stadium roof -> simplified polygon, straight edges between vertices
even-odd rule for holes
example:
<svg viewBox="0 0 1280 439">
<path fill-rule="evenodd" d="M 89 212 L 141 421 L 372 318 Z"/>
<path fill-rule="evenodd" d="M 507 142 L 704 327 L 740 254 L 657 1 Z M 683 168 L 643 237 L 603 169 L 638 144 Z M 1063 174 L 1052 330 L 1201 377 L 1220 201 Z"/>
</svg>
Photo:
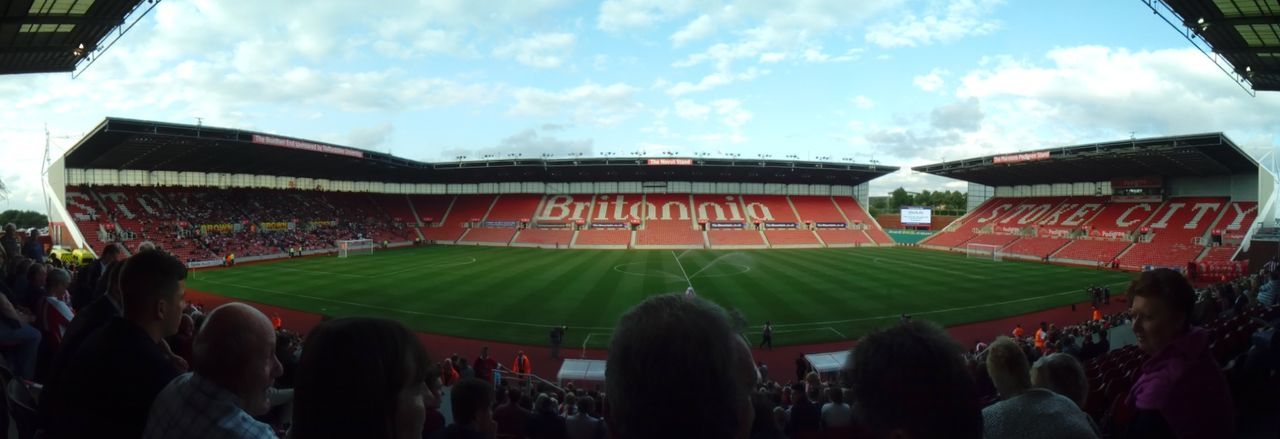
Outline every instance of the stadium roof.
<svg viewBox="0 0 1280 439">
<path fill-rule="evenodd" d="M 1254 91 L 1280 91 L 1280 0 L 1143 0 L 1159 15 L 1176 28 L 1238 81 L 1249 84 Z M 1172 11 L 1176 18 L 1165 17 L 1161 9 Z M 1209 46 L 1207 52 L 1194 37 L 1198 37 Z"/>
<path fill-rule="evenodd" d="M 915 171 L 991 186 L 997 186 L 1108 181 L 1114 178 L 1152 176 L 1174 177 L 1224 175 L 1257 171 L 1258 163 L 1221 133 L 1191 135 L 1127 140 L 1045 149 L 1033 151 L 968 159 L 914 167 Z"/>
<path fill-rule="evenodd" d="M 0 2 L 0 74 L 48 73 L 53 72 L 74 72 L 80 63 L 91 58 L 109 34 L 125 23 L 127 17 L 138 7 L 142 0 L 12 0 Z M 147 0 L 150 5 L 144 10 L 149 11 L 158 0 Z M 116 39 L 125 32 L 126 28 L 116 34 Z"/>
<path fill-rule="evenodd" d="M 65 167 L 84 169 L 117 169 L 269 175 L 338 180 L 407 183 L 468 183 L 520 181 L 567 182 L 600 181 L 680 181 L 826 184 L 831 185 L 857 185 L 896 171 L 899 167 L 848 163 L 736 158 L 628 157 L 522 158 L 426 163 L 377 152 L 326 143 L 242 130 L 114 118 L 107 118 L 64 155 Z"/>
</svg>

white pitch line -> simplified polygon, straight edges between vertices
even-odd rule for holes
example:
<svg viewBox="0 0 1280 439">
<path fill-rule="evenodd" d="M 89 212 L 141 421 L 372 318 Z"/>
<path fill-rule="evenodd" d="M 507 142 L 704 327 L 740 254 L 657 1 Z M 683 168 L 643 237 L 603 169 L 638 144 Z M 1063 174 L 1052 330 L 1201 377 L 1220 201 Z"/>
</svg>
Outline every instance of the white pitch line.
<svg viewBox="0 0 1280 439">
<path fill-rule="evenodd" d="M 832 327 L 828 326 L 826 328 L 837 334 L 840 338 L 845 339 L 849 339 L 846 335 Z"/>
<path fill-rule="evenodd" d="M 552 324 L 530 323 L 465 317 L 421 312 L 396 308 L 392 308 L 314 296 L 286 292 L 206 279 L 203 281 L 212 283 L 258 291 L 278 295 L 346 305 L 383 311 L 445 319 L 527 327 L 548 328 L 558 325 Z M 612 327 L 567 326 L 571 329 L 594 330 L 612 330 Z"/>
<path fill-rule="evenodd" d="M 692 287 L 691 279 L 683 267 L 682 263 L 676 255 L 674 251 L 670 251 L 673 257 L 677 263 L 689 286 Z"/>
<path fill-rule="evenodd" d="M 422 266 L 413 267 L 382 274 L 375 277 L 385 277 L 394 275 L 415 270 L 430 269 L 468 265 L 477 262 L 476 257 L 468 257 L 469 261 L 456 262 L 451 262 Z"/>
<path fill-rule="evenodd" d="M 983 304 L 919 312 L 909 312 L 905 314 L 913 316 L 926 315 L 981 308 L 1036 300 L 1070 294 L 1080 294 L 1085 290 L 1081 289 L 1074 289 L 1069 291 L 1044 295 Z M 816 325 L 828 325 L 878 320 L 893 318 L 899 318 L 902 313 L 890 315 L 831 321 L 773 325 L 775 328 Z M 1103 285 L 1108 286 L 1126 284 L 1131 281 L 1120 281 Z"/>
<path fill-rule="evenodd" d="M 305 273 L 310 273 L 330 275 L 344 276 L 348 277 L 369 278 L 373 276 L 366 276 L 368 275 L 351 274 L 336 272 L 303 269 L 283 267 L 272 267 L 270 268 L 282 270 Z"/>
</svg>

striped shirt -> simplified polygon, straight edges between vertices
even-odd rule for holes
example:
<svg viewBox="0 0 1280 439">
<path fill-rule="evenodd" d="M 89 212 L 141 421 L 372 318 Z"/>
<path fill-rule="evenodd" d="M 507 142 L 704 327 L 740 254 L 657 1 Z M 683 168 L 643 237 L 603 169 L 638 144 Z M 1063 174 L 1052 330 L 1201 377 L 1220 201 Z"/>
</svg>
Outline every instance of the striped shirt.
<svg viewBox="0 0 1280 439">
<path fill-rule="evenodd" d="M 203 439 L 268 438 L 273 439 L 277 437 L 270 426 L 255 420 L 238 406 L 239 397 L 194 373 L 185 373 L 173 379 L 157 397 L 152 405 L 144 435 L 145 439 L 174 438 Z"/>
</svg>

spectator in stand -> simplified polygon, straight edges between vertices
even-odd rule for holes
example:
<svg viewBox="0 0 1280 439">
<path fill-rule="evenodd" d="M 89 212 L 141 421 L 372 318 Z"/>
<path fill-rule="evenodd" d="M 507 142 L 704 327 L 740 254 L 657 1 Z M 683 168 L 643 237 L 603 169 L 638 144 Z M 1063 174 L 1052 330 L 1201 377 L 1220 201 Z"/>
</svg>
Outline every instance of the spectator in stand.
<svg viewBox="0 0 1280 439">
<path fill-rule="evenodd" d="M 673 438 L 729 439 L 746 437 L 750 432 L 754 413 L 750 397 L 752 388 L 758 380 L 749 346 L 734 328 L 728 314 L 718 306 L 702 298 L 685 298 L 678 295 L 660 295 L 650 297 L 631 309 L 620 318 L 610 345 L 606 375 L 607 424 L 616 439 Z M 679 389 L 682 394 L 696 396 L 687 398 L 673 398 L 670 389 Z"/>
<path fill-rule="evenodd" d="M 844 392 L 839 387 L 833 387 L 827 390 L 829 402 L 823 405 L 821 411 L 821 424 L 823 430 L 837 429 L 849 427 L 852 423 L 852 410 L 850 406 L 844 402 L 843 396 Z"/>
<path fill-rule="evenodd" d="M 456 362 L 459 373 L 460 379 L 476 378 L 476 375 L 474 369 L 472 369 L 465 358 L 459 358 Z"/>
<path fill-rule="evenodd" d="M 164 388 L 151 406 L 144 438 L 276 438 L 271 426 L 253 419 L 267 413 L 270 408 L 267 394 L 274 380 L 281 372 L 281 365 L 275 356 L 275 335 L 269 319 L 258 310 L 241 303 L 230 303 L 212 310 L 195 341 L 193 371 L 179 376 Z"/>
<path fill-rule="evenodd" d="M 42 263 L 32 263 L 27 270 L 26 277 L 27 280 L 25 290 L 20 293 L 15 304 L 28 310 L 33 311 L 37 310 L 37 304 L 47 295 L 45 291 L 47 276 L 47 267 Z"/>
<path fill-rule="evenodd" d="M 497 434 L 507 437 L 523 437 L 525 431 L 525 427 L 532 413 L 519 405 L 520 401 L 523 396 L 522 392 L 518 389 L 513 387 L 507 390 L 506 403 L 499 406 L 495 411 L 493 417 L 497 424 Z"/>
<path fill-rule="evenodd" d="M 148 240 L 142 242 L 138 244 L 137 252 L 153 251 L 158 249 L 157 245 L 153 242 Z"/>
<path fill-rule="evenodd" d="M 295 380 L 293 426 L 289 436 L 294 439 L 338 438 L 421 439 L 425 420 L 425 406 L 424 397 L 430 361 L 421 343 L 401 322 L 377 318 L 351 317 L 327 321 L 314 328 L 307 337 Z M 455 417 L 459 408 L 454 405 Z"/>
<path fill-rule="evenodd" d="M 522 350 L 517 352 L 517 354 L 513 363 L 513 372 L 517 374 L 521 374 L 525 375 L 532 374 L 532 368 L 528 357 Z"/>
<path fill-rule="evenodd" d="M 1025 334 L 1025 329 L 1019 324 L 1017 324 L 1012 332 L 1013 337 L 1016 339 L 1021 339 Z"/>
<path fill-rule="evenodd" d="M 74 309 L 81 310 L 96 298 L 93 295 L 100 280 L 104 278 L 108 267 L 112 264 L 122 260 L 124 256 L 119 244 L 109 243 L 104 246 L 99 258 L 89 265 L 78 271 L 75 282 L 75 287 L 72 291 L 72 305 Z"/>
<path fill-rule="evenodd" d="M 796 381 L 802 381 L 807 372 L 809 367 L 808 363 L 805 359 L 803 353 L 797 355 L 795 362 Z"/>
<path fill-rule="evenodd" d="M 986 439 L 1056 437 L 1085 438 L 1097 438 L 1098 434 L 1089 417 L 1070 399 L 1046 389 L 1031 387 L 1029 364 L 1021 349 L 1010 339 L 1001 337 L 991 344 L 987 356 L 987 370 L 995 385 L 1001 401 L 982 410 L 984 422 L 984 435 Z"/>
<path fill-rule="evenodd" d="M 161 344 L 163 339 L 175 333 L 180 322 L 186 267 L 172 256 L 158 252 L 143 252 L 126 260 L 120 275 L 120 288 L 124 293 L 124 313 L 88 337 L 45 387 L 40 406 L 48 438 L 117 437 L 138 437 L 142 435 L 149 409 L 156 396 L 179 372 Z"/>
<path fill-rule="evenodd" d="M 16 227 L 13 223 L 9 223 L 4 226 L 4 232 L 3 236 L 0 236 L 0 248 L 11 258 L 16 259 L 21 254 L 17 237 L 18 233 Z"/>
<path fill-rule="evenodd" d="M 40 331 L 30 324 L 34 319 L 30 316 L 17 310 L 6 296 L 0 296 L 0 343 L 5 347 L 0 347 L 8 364 L 15 376 L 28 379 L 35 379 L 37 355 L 42 338 Z"/>
<path fill-rule="evenodd" d="M 1048 336 L 1049 333 L 1047 323 L 1042 321 L 1039 328 L 1034 335 L 1034 344 L 1037 350 L 1042 352 L 1046 349 Z"/>
<path fill-rule="evenodd" d="M 47 277 L 47 293 L 38 306 L 37 314 L 43 338 L 51 349 L 50 353 L 55 352 L 63 339 L 67 328 L 74 317 L 74 313 L 67 301 L 69 297 L 67 290 L 71 281 L 71 275 L 64 269 L 53 269 Z"/>
<path fill-rule="evenodd" d="M 23 244 L 22 251 L 23 256 L 41 264 L 45 262 L 45 254 L 43 245 L 39 241 L 39 233 L 37 229 L 32 228 Z"/>
<path fill-rule="evenodd" d="M 119 275 L 124 265 L 124 261 L 117 261 L 112 263 L 101 280 L 101 284 L 111 286 L 109 292 L 102 297 L 95 300 L 88 306 L 81 309 L 72 320 L 64 333 L 60 348 L 54 358 L 53 367 L 49 372 L 51 377 L 56 377 L 69 360 L 74 357 L 75 353 L 86 338 L 109 323 L 113 319 L 122 315 L 123 309 L 123 302 L 122 293 L 119 286 Z"/>
<path fill-rule="evenodd" d="M 1190 324 L 1196 294 L 1186 278 L 1172 270 L 1158 269 L 1142 273 L 1130 286 L 1127 292 L 1133 318 L 1133 330 L 1137 338 L 1139 348 L 1151 357 L 1141 366 L 1139 375 L 1129 393 L 1125 403 L 1137 412 L 1129 426 L 1129 438 L 1166 437 L 1192 438 L 1234 437 L 1235 423 L 1233 404 L 1225 378 L 1211 352 L 1207 332 Z"/>
<path fill-rule="evenodd" d="M 189 314 L 183 313 L 177 333 L 166 339 L 166 341 L 174 355 L 182 358 L 190 364 L 193 356 L 196 333 L 194 320 Z"/>
<path fill-rule="evenodd" d="M 32 261 L 20 256 L 11 262 L 8 273 L 9 284 L 14 295 L 9 298 L 15 305 L 21 303 L 17 300 L 26 292 L 28 284 L 28 272 L 32 265 Z"/>
<path fill-rule="evenodd" d="M 489 346 L 484 346 L 481 350 L 480 356 L 475 360 L 474 364 L 475 376 L 479 379 L 492 383 L 494 382 L 493 371 L 499 367 L 497 361 L 489 357 Z"/>
<path fill-rule="evenodd" d="M 428 439 L 433 437 L 446 427 L 446 420 L 443 414 L 440 410 L 442 406 L 442 395 L 443 384 L 439 375 L 429 375 L 427 381 L 427 392 L 424 396 L 424 405 L 426 409 L 426 413 L 423 430 L 423 438 Z"/>
<path fill-rule="evenodd" d="M 802 386 L 803 391 L 796 391 L 797 399 L 793 404 L 789 412 L 789 421 L 785 431 L 790 436 L 810 432 L 818 431 L 821 427 L 822 411 L 823 404 L 818 401 L 821 396 L 821 386 L 806 383 Z"/>
<path fill-rule="evenodd" d="M 981 438 L 983 426 L 980 403 L 972 377 L 962 358 L 963 348 L 935 324 L 925 321 L 915 321 L 904 325 L 895 325 L 865 336 L 850 354 L 845 371 L 849 387 L 853 389 L 852 405 L 856 418 L 865 423 L 874 438 Z"/>
<path fill-rule="evenodd" d="M 604 422 L 590 415 L 595 411 L 595 400 L 590 396 L 585 396 L 577 400 L 577 413 L 571 416 L 567 417 L 566 421 L 568 436 L 569 439 L 603 439 L 607 436 L 605 431 Z"/>
<path fill-rule="evenodd" d="M 1072 400 L 1080 409 L 1084 409 L 1088 393 L 1088 382 L 1082 365 L 1074 356 L 1058 353 L 1044 357 L 1036 361 L 1030 371 L 1032 386 L 1047 389 Z"/>
<path fill-rule="evenodd" d="M 558 413 L 558 402 L 552 397 L 544 393 L 539 395 L 535 402 L 533 414 L 527 422 L 525 435 L 531 439 L 568 439 L 567 427 L 565 421 Z"/>
<path fill-rule="evenodd" d="M 749 439 L 786 439 L 782 429 L 785 427 L 785 418 L 780 424 L 775 416 L 775 410 L 780 413 L 785 417 L 785 410 L 780 407 L 775 406 L 775 402 L 766 394 L 762 392 L 757 392 L 752 395 L 752 404 L 754 413 L 753 418 L 753 422 L 750 433 Z"/>
<path fill-rule="evenodd" d="M 488 382 L 472 378 L 463 380 L 453 387 L 451 391 L 451 404 L 454 423 L 444 429 L 433 438 L 439 439 L 490 439 L 494 437 L 497 427 L 493 419 L 492 405 L 494 401 L 494 388 Z"/>
</svg>

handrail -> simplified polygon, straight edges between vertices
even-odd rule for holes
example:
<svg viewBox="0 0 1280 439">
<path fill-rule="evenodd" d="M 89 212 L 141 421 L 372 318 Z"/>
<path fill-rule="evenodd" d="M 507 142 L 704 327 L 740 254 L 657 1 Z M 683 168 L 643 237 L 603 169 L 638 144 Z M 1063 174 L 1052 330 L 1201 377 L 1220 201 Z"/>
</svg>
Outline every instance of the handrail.
<svg viewBox="0 0 1280 439">
<path fill-rule="evenodd" d="M 505 366 L 501 364 L 498 365 L 498 370 L 504 372 L 502 379 L 506 380 L 510 378 L 525 379 L 535 379 L 541 383 L 551 387 L 561 393 L 565 393 L 564 388 L 535 374 L 528 374 L 516 373 Z"/>
</svg>

